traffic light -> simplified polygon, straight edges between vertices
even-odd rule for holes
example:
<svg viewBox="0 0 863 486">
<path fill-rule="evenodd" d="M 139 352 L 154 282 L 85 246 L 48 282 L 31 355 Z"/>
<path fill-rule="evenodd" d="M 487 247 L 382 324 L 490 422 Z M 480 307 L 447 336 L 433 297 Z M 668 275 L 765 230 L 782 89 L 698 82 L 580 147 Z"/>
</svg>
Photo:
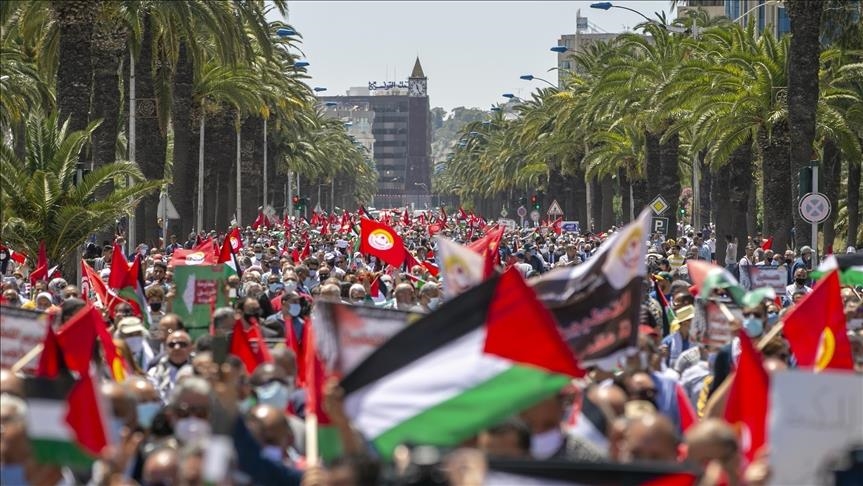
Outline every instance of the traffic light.
<svg viewBox="0 0 863 486">
<path fill-rule="evenodd" d="M 531 204 L 534 209 L 539 210 L 540 208 L 540 203 L 537 195 L 533 194 L 530 199 Z"/>
</svg>

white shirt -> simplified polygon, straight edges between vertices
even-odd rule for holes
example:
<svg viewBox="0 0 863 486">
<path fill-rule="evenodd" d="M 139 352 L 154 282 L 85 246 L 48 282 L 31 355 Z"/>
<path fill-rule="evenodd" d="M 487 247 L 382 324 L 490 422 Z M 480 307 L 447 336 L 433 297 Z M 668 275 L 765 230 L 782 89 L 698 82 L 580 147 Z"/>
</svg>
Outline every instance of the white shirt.
<svg viewBox="0 0 863 486">
<path fill-rule="evenodd" d="M 803 291 L 807 294 L 812 292 L 812 288 L 805 285 L 801 287 L 797 287 L 796 283 L 792 283 L 786 287 L 786 297 L 788 301 L 793 303 L 793 294 L 798 291 Z"/>
<path fill-rule="evenodd" d="M 749 269 L 748 267 L 752 265 L 751 261 L 745 256 L 740 259 L 739 264 L 739 281 L 741 286 L 746 290 L 751 290 L 751 279 Z"/>
<path fill-rule="evenodd" d="M 737 262 L 737 243 L 728 243 L 727 245 L 725 261 L 726 264 L 733 264 Z"/>
</svg>

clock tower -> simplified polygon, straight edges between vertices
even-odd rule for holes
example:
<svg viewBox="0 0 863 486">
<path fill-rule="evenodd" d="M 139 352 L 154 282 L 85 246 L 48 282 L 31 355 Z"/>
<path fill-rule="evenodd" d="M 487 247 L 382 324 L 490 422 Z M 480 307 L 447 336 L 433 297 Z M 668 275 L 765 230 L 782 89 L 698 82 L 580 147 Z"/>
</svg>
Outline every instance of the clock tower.
<svg viewBox="0 0 863 486">
<path fill-rule="evenodd" d="M 408 141 L 407 162 L 405 182 L 405 194 L 416 196 L 428 196 L 428 203 L 431 203 L 430 193 L 431 189 L 431 118 L 427 86 L 427 80 L 418 57 L 408 80 L 409 111 L 408 122 Z"/>
</svg>

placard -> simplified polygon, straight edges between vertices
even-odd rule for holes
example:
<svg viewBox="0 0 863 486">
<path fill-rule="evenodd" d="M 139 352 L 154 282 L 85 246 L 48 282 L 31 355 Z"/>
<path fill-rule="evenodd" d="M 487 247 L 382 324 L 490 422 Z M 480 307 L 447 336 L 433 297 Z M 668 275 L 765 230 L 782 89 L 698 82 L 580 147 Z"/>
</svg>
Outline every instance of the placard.
<svg viewBox="0 0 863 486">
<path fill-rule="evenodd" d="M 703 300 L 699 298 L 695 303 L 695 315 L 691 331 L 701 343 L 715 349 L 725 345 L 732 341 L 736 331 L 720 308 L 718 300 Z M 721 303 L 738 319 L 742 322 L 743 318 L 741 310 L 731 301 Z"/>
<path fill-rule="evenodd" d="M 318 353 L 330 371 L 344 375 L 348 374 L 369 355 L 409 323 L 413 314 L 404 311 L 366 306 L 356 306 L 338 303 L 320 302 L 312 316 L 315 330 Z"/>
<path fill-rule="evenodd" d="M 794 371 L 790 370 L 771 374 L 771 386 L 769 424 L 769 438 L 771 475 L 770 484 L 782 485 L 823 484 L 820 474 L 831 469 L 832 461 L 847 455 L 850 448 L 863 442 L 863 376 L 851 373 Z"/>
<path fill-rule="evenodd" d="M 9 369 L 20 359 L 43 341 L 47 332 L 50 317 L 46 313 L 21 309 L 12 307 L 2 306 L 0 313 L 0 367 Z M 20 370 L 25 373 L 32 373 L 36 371 L 38 360 L 34 357 Z"/>
<path fill-rule="evenodd" d="M 750 265 L 749 271 L 753 289 L 765 287 L 773 288 L 779 296 L 785 295 L 786 291 L 788 274 L 785 267 L 772 266 Z"/>
</svg>

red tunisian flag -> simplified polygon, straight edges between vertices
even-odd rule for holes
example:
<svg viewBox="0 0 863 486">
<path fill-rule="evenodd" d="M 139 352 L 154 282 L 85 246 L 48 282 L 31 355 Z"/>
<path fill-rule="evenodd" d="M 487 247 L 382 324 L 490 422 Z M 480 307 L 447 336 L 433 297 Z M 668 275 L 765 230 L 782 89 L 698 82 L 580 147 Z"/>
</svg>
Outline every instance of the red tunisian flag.
<svg viewBox="0 0 863 486">
<path fill-rule="evenodd" d="M 850 342 L 846 333 L 846 322 L 843 302 L 841 297 L 838 271 L 834 270 L 818 282 L 814 290 L 804 297 L 798 304 L 794 306 L 784 318 L 783 334 L 789 341 L 799 367 L 812 367 L 816 371 L 828 369 L 853 370 L 854 366 Z"/>
<path fill-rule="evenodd" d="M 229 353 L 238 357 L 244 364 L 249 374 L 251 374 L 259 364 L 273 361 L 258 325 L 255 321 L 246 329 L 242 321 L 236 320 L 230 343 Z"/>
<path fill-rule="evenodd" d="M 48 278 L 48 261 L 46 248 L 44 240 L 40 241 L 37 261 L 35 269 L 30 273 L 29 277 L 31 285 L 35 285 L 38 280 L 44 280 Z"/>
<path fill-rule="evenodd" d="M 556 235 L 560 235 L 562 232 L 563 217 L 558 217 L 552 224 L 552 229 Z"/>
<path fill-rule="evenodd" d="M 388 264 L 398 267 L 404 263 L 406 257 L 406 253 L 403 241 L 392 228 L 385 224 L 365 218 L 361 218 L 361 231 L 359 252 L 376 256 Z"/>
<path fill-rule="evenodd" d="M 744 332 L 739 332 L 741 353 L 736 373 L 730 389 L 728 399 L 724 413 L 724 419 L 734 428 L 737 433 L 743 454 L 749 462 L 753 461 L 757 452 L 767 443 L 767 415 L 769 408 L 769 377 L 762 364 L 762 358 L 759 352 L 755 350 L 751 340 Z"/>
<path fill-rule="evenodd" d="M 226 237 L 230 242 L 231 248 L 234 253 L 238 252 L 244 246 L 243 241 L 238 228 L 234 226 L 228 233 Z"/>
<path fill-rule="evenodd" d="M 483 273 L 483 278 L 487 278 L 493 274 L 495 265 L 500 260 L 498 251 L 500 242 L 504 233 L 504 227 L 499 227 L 492 230 L 481 238 L 464 246 L 478 253 L 484 258 L 485 263 Z"/>
</svg>

